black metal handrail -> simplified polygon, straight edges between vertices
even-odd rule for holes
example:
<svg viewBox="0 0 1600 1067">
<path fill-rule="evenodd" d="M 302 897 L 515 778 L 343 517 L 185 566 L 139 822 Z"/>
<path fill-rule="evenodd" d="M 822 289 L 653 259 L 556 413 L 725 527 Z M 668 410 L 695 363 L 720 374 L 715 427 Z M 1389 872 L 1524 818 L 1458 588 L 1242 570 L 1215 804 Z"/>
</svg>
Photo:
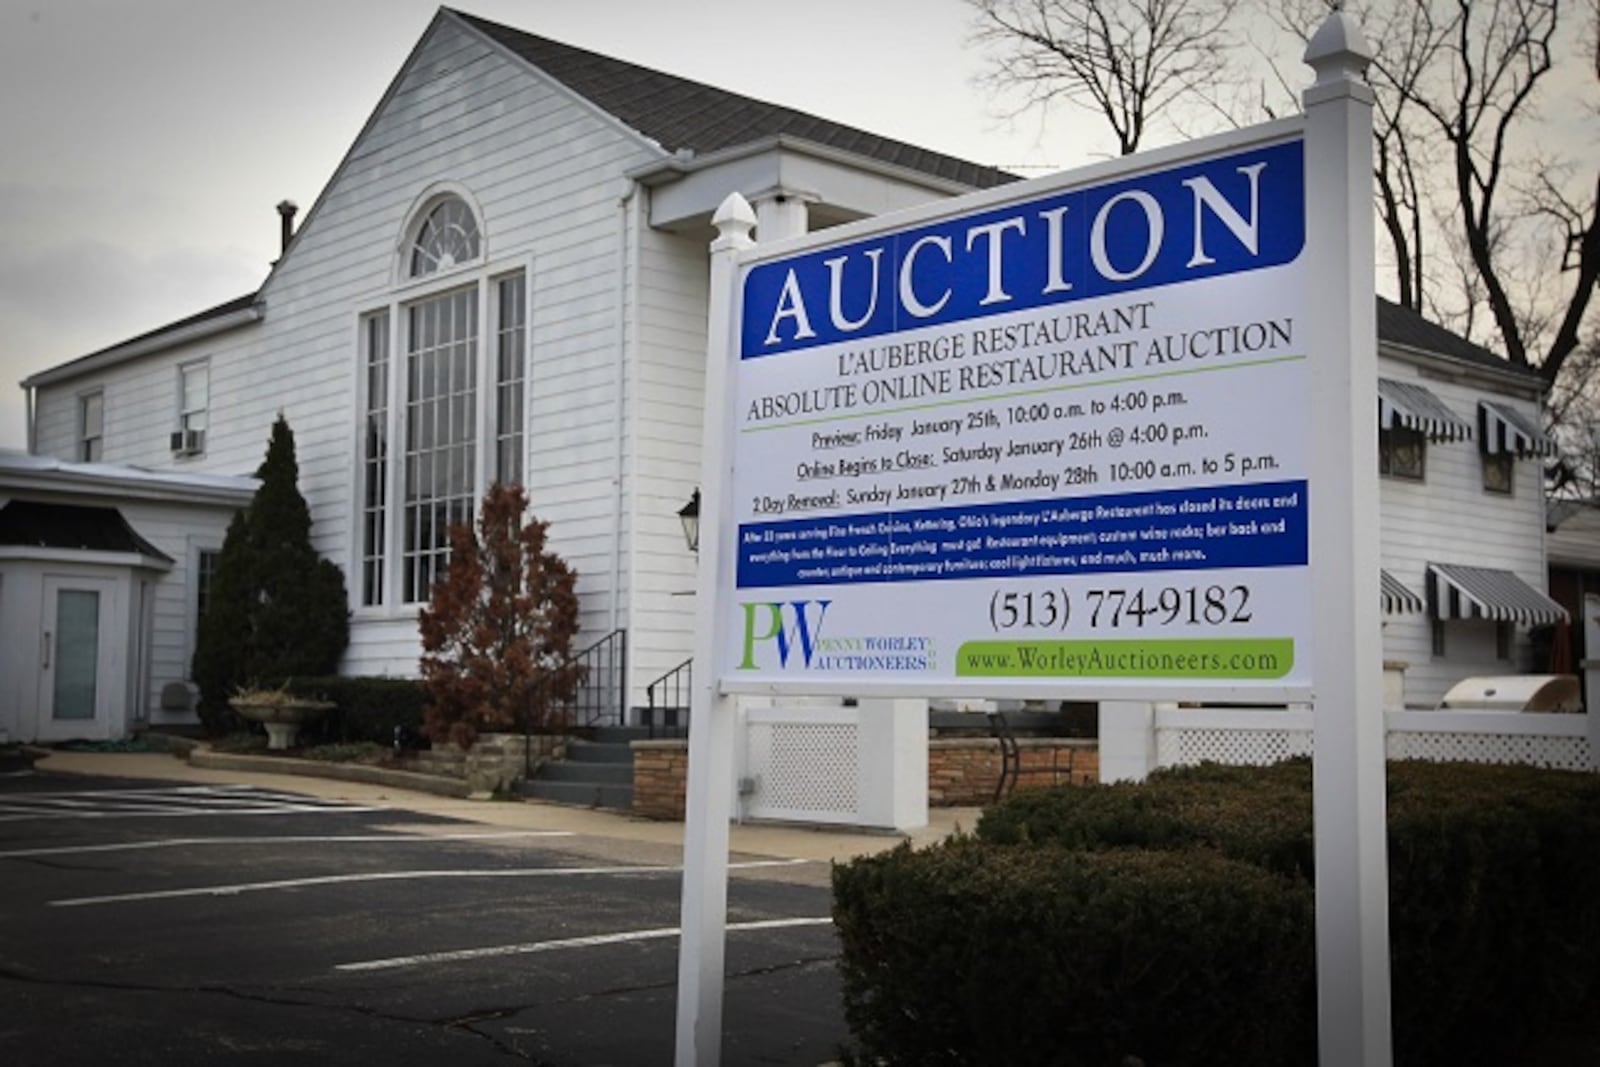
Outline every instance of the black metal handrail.
<svg viewBox="0 0 1600 1067">
<path fill-rule="evenodd" d="M 997 803 L 1015 789 L 1020 773 L 1020 749 L 1017 739 L 1003 713 L 991 712 L 988 716 L 993 736 L 998 740 L 1001 757 L 1001 768 L 993 799 Z"/>
<path fill-rule="evenodd" d="M 663 732 L 672 731 L 672 736 L 680 736 L 687 727 L 687 718 L 691 700 L 693 660 L 692 656 L 653 681 L 646 687 L 647 705 L 645 709 L 646 723 L 651 739 L 656 737 L 658 710 L 661 714 Z"/>
<path fill-rule="evenodd" d="M 544 672 L 533 686 L 522 717 L 525 758 L 525 776 L 532 773 L 532 736 L 568 733 L 576 729 L 625 723 L 627 700 L 627 645 L 625 629 L 617 629 L 589 646 L 560 666 Z"/>
</svg>

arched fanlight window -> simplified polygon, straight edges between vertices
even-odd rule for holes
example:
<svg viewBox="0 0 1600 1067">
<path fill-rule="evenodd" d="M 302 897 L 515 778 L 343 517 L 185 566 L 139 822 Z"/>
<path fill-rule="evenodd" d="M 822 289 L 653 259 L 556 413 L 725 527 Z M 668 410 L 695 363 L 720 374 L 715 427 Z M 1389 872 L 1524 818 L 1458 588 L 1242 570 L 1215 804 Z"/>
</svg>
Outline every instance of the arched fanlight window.
<svg viewBox="0 0 1600 1067">
<path fill-rule="evenodd" d="M 480 256 L 480 235 L 476 216 L 460 197 L 448 196 L 436 203 L 428 212 L 417 231 L 410 251 L 409 278 L 425 277 L 476 259 Z"/>
</svg>

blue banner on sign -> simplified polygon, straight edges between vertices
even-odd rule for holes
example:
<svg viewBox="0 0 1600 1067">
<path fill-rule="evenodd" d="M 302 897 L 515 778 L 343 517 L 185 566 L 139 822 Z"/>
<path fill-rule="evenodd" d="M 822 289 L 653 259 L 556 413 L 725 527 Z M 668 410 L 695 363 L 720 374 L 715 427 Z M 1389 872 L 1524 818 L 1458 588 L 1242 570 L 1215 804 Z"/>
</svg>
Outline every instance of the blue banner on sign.
<svg viewBox="0 0 1600 1067">
<path fill-rule="evenodd" d="M 1299 256 L 1305 241 L 1302 142 L 1296 140 L 1031 201 L 756 266 L 746 275 L 742 293 L 741 357 L 747 359 L 933 325 L 1285 264 Z"/>
<path fill-rule="evenodd" d="M 1126 572 L 1295 566 L 1308 563 L 1307 482 L 1303 480 L 855 515 L 740 525 L 735 585 L 740 589 L 753 588 Z"/>
</svg>

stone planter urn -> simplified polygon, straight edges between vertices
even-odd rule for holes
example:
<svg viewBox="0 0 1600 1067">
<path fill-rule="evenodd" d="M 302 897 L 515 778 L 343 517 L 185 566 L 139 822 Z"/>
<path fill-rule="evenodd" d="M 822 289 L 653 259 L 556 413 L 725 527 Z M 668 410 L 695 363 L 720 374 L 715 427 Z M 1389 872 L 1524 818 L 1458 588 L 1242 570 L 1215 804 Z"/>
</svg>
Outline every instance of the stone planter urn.
<svg viewBox="0 0 1600 1067">
<path fill-rule="evenodd" d="M 268 750 L 281 750 L 293 747 L 301 725 L 314 719 L 335 707 L 333 702 L 291 696 L 280 691 L 243 692 L 230 699 L 229 705 L 245 719 L 262 724 L 268 733 Z"/>
</svg>

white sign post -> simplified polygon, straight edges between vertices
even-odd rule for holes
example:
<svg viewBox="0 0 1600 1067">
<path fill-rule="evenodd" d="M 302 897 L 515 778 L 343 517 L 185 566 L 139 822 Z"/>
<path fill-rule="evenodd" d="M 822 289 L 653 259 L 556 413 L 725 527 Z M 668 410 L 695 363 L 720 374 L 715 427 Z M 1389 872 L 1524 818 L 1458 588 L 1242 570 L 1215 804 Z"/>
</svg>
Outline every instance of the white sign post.
<svg viewBox="0 0 1600 1067">
<path fill-rule="evenodd" d="M 1318 295 L 1308 309 L 1313 389 L 1312 555 L 1317 618 L 1313 793 L 1320 1062 L 1328 1067 L 1387 1067 L 1392 1061 L 1390 1005 L 1385 751 L 1380 626 L 1375 604 L 1379 583 L 1377 452 L 1374 428 L 1377 376 L 1372 193 L 1372 93 L 1362 76 L 1373 55 L 1352 16 L 1335 10 L 1318 30 L 1304 55 L 1317 80 L 1304 94 L 1307 152 L 1308 243 L 1316 251 L 1310 280 Z"/>
<path fill-rule="evenodd" d="M 729 834 L 735 739 L 735 709 L 719 688 L 716 672 L 703 665 L 694 672 L 690 709 L 689 780 L 686 802 L 675 1062 L 681 1067 L 715 1067 L 720 1062 Z M 715 661 L 712 623 L 725 540 L 724 497 L 730 458 L 725 417 L 728 370 L 731 359 L 735 256 L 751 246 L 755 215 L 743 198 L 734 193 L 724 202 L 713 220 L 720 234 L 712 246 L 701 482 L 702 530 L 698 559 L 695 664 L 708 665 Z"/>
<path fill-rule="evenodd" d="M 1314 703 L 1316 718 L 1317 949 L 1322 1061 L 1330 1067 L 1386 1067 L 1389 1062 L 1384 785 L 1379 664 L 1370 92 L 1359 78 L 1369 57 L 1352 20 L 1335 12 L 1306 53 L 1317 72 L 1303 119 L 1287 120 L 785 241 L 752 247 L 749 206 L 734 196 L 719 209 L 712 257 L 695 685 L 692 709 L 677 1042 L 678 1067 L 718 1063 L 733 738 L 728 693 L 994 697 Z"/>
</svg>

